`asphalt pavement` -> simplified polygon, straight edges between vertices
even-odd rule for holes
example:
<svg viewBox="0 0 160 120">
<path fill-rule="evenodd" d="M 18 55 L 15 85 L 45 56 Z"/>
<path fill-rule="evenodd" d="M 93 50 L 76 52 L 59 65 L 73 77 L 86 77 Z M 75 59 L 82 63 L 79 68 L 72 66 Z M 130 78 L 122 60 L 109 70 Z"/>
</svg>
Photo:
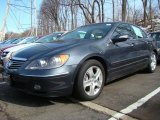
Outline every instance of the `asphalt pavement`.
<svg viewBox="0 0 160 120">
<path fill-rule="evenodd" d="M 150 120 L 160 120 L 160 92 L 155 93 L 152 97 L 147 100 L 145 96 L 149 95 L 158 88 L 160 87 L 160 65 L 158 65 L 156 72 L 152 74 L 148 74 L 142 71 L 122 78 L 115 81 L 105 86 L 100 96 L 95 100 L 87 102 L 83 102 L 71 99 L 71 96 L 67 97 L 53 98 L 46 98 L 29 95 L 11 88 L 5 83 L 1 79 L 1 74 L 0 77 L 0 120 L 105 120 L 110 119 L 108 120 L 117 119 L 115 114 L 122 114 L 119 119 L 127 119 Z M 142 103 L 136 109 L 137 101 L 142 99 Z M 130 108 L 132 109 L 125 114 L 124 115 L 123 111 L 123 110 Z M 136 107 L 133 109 L 131 108 Z"/>
</svg>

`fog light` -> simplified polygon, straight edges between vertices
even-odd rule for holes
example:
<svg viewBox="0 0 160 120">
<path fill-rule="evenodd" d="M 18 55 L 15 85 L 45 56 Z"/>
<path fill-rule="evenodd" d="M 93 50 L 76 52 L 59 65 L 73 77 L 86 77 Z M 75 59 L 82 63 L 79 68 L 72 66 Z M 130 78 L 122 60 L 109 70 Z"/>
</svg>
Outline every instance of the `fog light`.
<svg viewBox="0 0 160 120">
<path fill-rule="evenodd" d="M 41 88 L 41 86 L 36 84 L 35 86 L 34 84 L 34 89 L 36 90 L 40 90 Z"/>
</svg>

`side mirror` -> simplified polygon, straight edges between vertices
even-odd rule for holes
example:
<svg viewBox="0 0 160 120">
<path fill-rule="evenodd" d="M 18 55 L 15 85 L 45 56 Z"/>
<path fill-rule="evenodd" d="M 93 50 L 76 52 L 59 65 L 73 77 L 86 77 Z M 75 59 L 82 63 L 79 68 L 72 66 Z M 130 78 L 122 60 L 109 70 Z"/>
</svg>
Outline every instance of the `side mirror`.
<svg viewBox="0 0 160 120">
<path fill-rule="evenodd" d="M 129 39 L 128 35 L 123 35 L 112 39 L 113 44 L 120 42 L 121 42 L 125 41 Z"/>
<path fill-rule="evenodd" d="M 59 34 L 58 33 L 57 38 L 59 38 L 63 35 L 61 34 Z"/>
</svg>

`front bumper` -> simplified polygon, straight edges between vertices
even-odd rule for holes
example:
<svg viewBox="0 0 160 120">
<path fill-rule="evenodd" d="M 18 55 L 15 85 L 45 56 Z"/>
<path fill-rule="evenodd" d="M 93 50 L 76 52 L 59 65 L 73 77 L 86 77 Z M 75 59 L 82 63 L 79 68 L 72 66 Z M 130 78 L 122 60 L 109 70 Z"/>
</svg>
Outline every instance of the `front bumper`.
<svg viewBox="0 0 160 120">
<path fill-rule="evenodd" d="M 52 74 L 48 75 L 44 74 L 34 75 L 22 75 L 19 73 L 13 72 L 9 72 L 10 78 L 9 82 L 11 87 L 13 87 L 24 92 L 35 95 L 46 97 L 53 97 L 66 96 L 72 94 L 72 90 L 74 81 L 74 75 L 75 67 L 77 66 L 66 66 L 69 67 L 68 70 L 69 71 L 63 72 L 60 74 Z M 53 71 L 59 71 L 58 68 Z"/>
</svg>

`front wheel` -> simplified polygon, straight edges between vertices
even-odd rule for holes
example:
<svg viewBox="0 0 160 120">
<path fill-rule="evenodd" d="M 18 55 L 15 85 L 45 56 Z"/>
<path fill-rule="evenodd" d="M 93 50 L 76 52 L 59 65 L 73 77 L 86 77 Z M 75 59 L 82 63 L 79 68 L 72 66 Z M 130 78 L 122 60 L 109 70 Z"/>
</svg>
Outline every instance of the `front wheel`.
<svg viewBox="0 0 160 120">
<path fill-rule="evenodd" d="M 75 89 L 76 89 L 76 94 L 75 92 L 76 97 L 77 97 L 83 100 L 91 100 L 97 98 L 101 92 L 103 88 L 105 79 L 105 74 L 104 69 L 101 63 L 95 60 L 89 60 L 85 62 L 81 68 L 77 77 L 78 78 L 77 81 Z"/>
<path fill-rule="evenodd" d="M 147 70 L 149 73 L 153 73 L 156 69 L 157 63 L 157 58 L 155 52 L 152 52 L 150 56 L 150 59 L 149 64 L 147 68 Z"/>
</svg>

